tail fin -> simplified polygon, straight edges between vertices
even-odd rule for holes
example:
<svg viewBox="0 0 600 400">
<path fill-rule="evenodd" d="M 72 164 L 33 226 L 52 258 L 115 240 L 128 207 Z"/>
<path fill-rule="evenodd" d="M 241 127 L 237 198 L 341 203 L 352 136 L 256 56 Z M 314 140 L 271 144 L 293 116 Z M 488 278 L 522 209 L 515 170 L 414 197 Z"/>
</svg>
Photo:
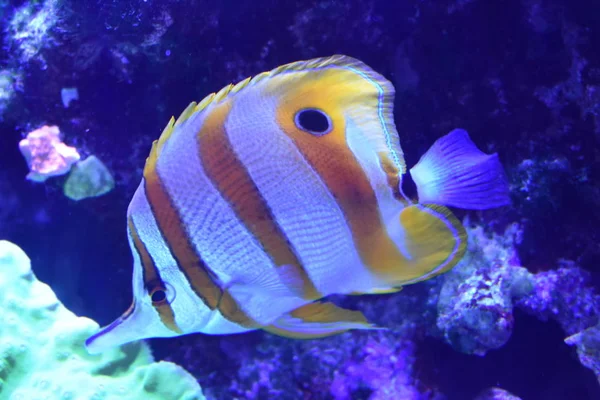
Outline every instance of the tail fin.
<svg viewBox="0 0 600 400">
<path fill-rule="evenodd" d="M 416 184 L 420 203 L 426 203 L 478 210 L 492 208 L 510 204 L 508 184 L 502 167 L 496 153 L 488 155 L 479 150 L 469 137 L 468 133 L 461 129 L 456 129 L 443 137 L 437 140 L 410 171 L 413 180 Z"/>
</svg>

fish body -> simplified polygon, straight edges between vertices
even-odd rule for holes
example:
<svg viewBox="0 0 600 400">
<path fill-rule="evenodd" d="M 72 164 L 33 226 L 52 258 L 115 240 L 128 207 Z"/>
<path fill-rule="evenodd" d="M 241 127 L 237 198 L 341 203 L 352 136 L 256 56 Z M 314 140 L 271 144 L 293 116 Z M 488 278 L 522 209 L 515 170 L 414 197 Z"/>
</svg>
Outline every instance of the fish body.
<svg viewBox="0 0 600 400">
<path fill-rule="evenodd" d="M 151 149 L 142 178 L 127 211 L 127 232 L 133 256 L 133 304 L 125 314 L 85 342 L 90 352 L 148 337 L 167 337 L 191 333 L 226 334 L 259 329 L 290 337 L 313 338 L 355 329 L 376 329 L 359 311 L 346 310 L 320 299 L 332 294 L 390 293 L 399 290 L 402 286 L 428 279 L 452 268 L 465 254 L 466 232 L 447 206 L 479 210 L 508 204 L 508 188 L 497 156 L 484 154 L 475 147 L 464 130 L 456 130 L 438 140 L 410 171 L 418 192 L 418 202 L 404 196 L 401 185 L 407 170 L 393 118 L 393 85 L 360 61 L 342 55 L 291 63 L 226 87 L 197 104 L 192 102 L 175 121 L 173 117 Z"/>
</svg>

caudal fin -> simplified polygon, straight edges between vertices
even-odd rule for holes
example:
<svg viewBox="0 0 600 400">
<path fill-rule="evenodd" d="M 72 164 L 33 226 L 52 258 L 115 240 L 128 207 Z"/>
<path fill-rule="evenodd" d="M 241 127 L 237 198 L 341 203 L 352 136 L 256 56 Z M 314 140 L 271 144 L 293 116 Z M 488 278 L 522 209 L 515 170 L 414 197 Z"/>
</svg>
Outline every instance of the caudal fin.
<svg viewBox="0 0 600 400">
<path fill-rule="evenodd" d="M 501 164 L 496 153 L 492 154 L 485 154 L 476 147 L 465 130 L 456 129 L 443 137 L 437 140 L 410 171 L 413 180 L 417 187 L 419 202 L 456 207 L 466 209 L 487 209 L 510 204 L 508 184 Z"/>
</svg>

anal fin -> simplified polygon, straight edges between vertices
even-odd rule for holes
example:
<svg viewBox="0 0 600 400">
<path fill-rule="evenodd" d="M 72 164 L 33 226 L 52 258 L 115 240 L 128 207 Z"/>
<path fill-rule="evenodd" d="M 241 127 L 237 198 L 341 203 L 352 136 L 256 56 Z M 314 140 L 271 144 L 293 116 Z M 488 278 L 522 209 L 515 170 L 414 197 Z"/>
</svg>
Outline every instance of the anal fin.
<svg viewBox="0 0 600 400">
<path fill-rule="evenodd" d="M 378 288 L 374 288 L 368 291 L 363 292 L 359 291 L 348 293 L 350 295 L 358 295 L 379 294 L 390 294 L 399 292 L 404 288 L 400 286 L 400 287 Z"/>
<path fill-rule="evenodd" d="M 293 311 L 278 318 L 273 324 L 263 328 L 265 330 L 271 333 L 289 338 L 304 339 L 311 339 L 329 336 L 341 333 L 353 329 L 382 329 L 370 323 L 360 311 L 355 311 L 342 308 L 328 302 L 314 302 L 301 307 Z"/>
</svg>

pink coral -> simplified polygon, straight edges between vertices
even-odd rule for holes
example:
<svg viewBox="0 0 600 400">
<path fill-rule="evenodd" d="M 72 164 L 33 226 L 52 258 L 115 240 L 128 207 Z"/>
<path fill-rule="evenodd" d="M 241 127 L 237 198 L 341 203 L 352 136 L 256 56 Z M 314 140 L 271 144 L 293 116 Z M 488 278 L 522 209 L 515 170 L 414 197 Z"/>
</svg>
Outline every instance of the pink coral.
<svg viewBox="0 0 600 400">
<path fill-rule="evenodd" d="M 26 179 L 38 182 L 44 182 L 48 177 L 62 175 L 69 172 L 72 164 L 80 160 L 80 156 L 76 148 L 68 146 L 62 142 L 59 136 L 60 132 L 58 126 L 48 126 L 44 126 L 29 133 L 26 138 L 20 141 L 19 147 L 28 164 L 30 171 Z"/>
</svg>

